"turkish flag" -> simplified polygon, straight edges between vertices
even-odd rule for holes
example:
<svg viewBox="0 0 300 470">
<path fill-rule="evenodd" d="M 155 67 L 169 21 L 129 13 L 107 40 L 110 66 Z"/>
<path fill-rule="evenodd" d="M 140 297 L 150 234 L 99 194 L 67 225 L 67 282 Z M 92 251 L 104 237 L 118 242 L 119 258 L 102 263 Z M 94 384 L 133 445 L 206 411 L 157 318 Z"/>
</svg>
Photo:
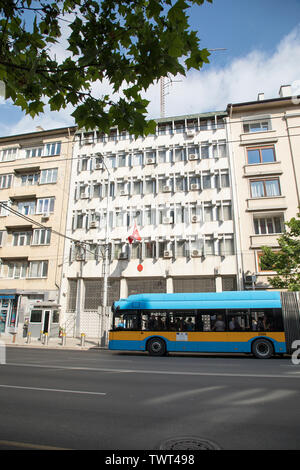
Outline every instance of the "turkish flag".
<svg viewBox="0 0 300 470">
<path fill-rule="evenodd" d="M 139 241 L 141 241 L 141 238 L 136 225 L 135 223 L 132 235 L 128 237 L 128 240 L 130 244 L 132 244 L 134 240 Z"/>
</svg>

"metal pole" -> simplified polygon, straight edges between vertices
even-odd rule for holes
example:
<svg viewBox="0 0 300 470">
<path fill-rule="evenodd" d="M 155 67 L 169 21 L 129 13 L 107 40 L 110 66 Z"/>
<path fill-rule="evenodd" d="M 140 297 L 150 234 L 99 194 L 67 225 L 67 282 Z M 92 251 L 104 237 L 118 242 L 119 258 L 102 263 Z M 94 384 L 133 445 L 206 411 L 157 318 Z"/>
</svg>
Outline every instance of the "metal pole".
<svg viewBox="0 0 300 470">
<path fill-rule="evenodd" d="M 109 264 L 109 208 L 110 186 L 110 173 L 105 162 L 103 157 L 101 153 L 95 154 L 100 158 L 106 170 L 108 175 L 107 198 L 106 218 L 105 239 L 105 247 L 103 265 L 103 287 L 102 310 L 101 314 L 100 323 L 100 332 L 99 345 L 101 345 L 101 338 L 103 335 L 103 321 L 105 309 L 107 305 L 108 293 L 108 286 Z"/>
<path fill-rule="evenodd" d="M 106 168 L 108 173 L 108 179 L 107 200 L 106 220 L 105 239 L 105 244 L 104 263 L 103 268 L 104 266 L 103 275 L 103 307 L 107 306 L 108 283 L 109 259 L 109 202 L 110 180 L 110 173 L 105 165 Z"/>
</svg>

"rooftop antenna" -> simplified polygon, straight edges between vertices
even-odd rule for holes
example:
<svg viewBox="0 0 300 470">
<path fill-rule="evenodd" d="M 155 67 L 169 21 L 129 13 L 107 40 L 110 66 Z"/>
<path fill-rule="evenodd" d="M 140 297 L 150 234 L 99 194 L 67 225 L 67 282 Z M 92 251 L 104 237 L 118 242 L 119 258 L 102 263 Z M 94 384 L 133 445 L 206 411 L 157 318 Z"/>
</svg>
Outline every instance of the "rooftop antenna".
<svg viewBox="0 0 300 470">
<path fill-rule="evenodd" d="M 165 98 L 168 93 L 169 95 L 169 91 L 167 92 L 168 87 L 174 83 L 176 82 L 180 82 L 183 80 L 172 80 L 169 76 L 167 77 L 161 77 L 160 80 L 160 117 L 163 118 L 165 117 L 165 108 L 166 100 Z M 212 52 L 219 51 L 223 51 L 228 50 L 225 48 L 217 48 L 213 49 L 210 49 L 207 51 Z"/>
</svg>

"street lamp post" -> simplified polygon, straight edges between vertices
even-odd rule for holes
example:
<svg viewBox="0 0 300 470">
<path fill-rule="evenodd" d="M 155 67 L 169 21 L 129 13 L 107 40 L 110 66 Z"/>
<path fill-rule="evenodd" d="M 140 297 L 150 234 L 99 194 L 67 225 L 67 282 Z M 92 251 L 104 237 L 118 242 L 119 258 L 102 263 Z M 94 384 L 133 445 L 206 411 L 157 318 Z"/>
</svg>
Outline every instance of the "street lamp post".
<svg viewBox="0 0 300 470">
<path fill-rule="evenodd" d="M 104 322 L 103 320 L 105 312 L 105 308 L 107 307 L 108 292 L 108 286 L 109 264 L 109 207 L 110 185 L 110 173 L 105 162 L 102 153 L 96 153 L 96 156 L 100 159 L 106 170 L 108 175 L 107 196 L 106 222 L 105 233 L 105 244 L 103 264 L 102 272 L 103 276 L 103 295 L 102 299 L 101 332 L 102 337 L 103 330 L 103 326 Z M 100 339 L 100 346 L 101 344 L 101 337 Z"/>
</svg>

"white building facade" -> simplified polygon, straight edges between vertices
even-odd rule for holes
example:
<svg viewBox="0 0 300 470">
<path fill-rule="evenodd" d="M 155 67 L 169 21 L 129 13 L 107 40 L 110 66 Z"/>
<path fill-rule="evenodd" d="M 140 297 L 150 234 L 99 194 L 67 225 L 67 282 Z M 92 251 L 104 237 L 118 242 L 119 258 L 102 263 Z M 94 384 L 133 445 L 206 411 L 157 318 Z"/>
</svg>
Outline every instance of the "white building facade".
<svg viewBox="0 0 300 470">
<path fill-rule="evenodd" d="M 135 293 L 150 292 L 182 292 L 235 290 L 240 288 L 237 280 L 238 266 L 236 254 L 235 227 L 232 198 L 231 175 L 227 141 L 226 111 L 158 119 L 155 134 L 136 139 L 127 133 L 113 128 L 108 136 L 98 131 L 89 132 L 79 131 L 75 135 L 71 178 L 63 274 L 60 303 L 64 327 L 69 335 L 84 333 L 91 337 L 98 337 L 103 326 L 99 312 L 103 299 L 104 255 L 107 237 L 109 243 L 108 306 L 115 300 Z M 142 241 L 129 244 L 128 237 L 132 234 L 135 223 Z"/>
</svg>

